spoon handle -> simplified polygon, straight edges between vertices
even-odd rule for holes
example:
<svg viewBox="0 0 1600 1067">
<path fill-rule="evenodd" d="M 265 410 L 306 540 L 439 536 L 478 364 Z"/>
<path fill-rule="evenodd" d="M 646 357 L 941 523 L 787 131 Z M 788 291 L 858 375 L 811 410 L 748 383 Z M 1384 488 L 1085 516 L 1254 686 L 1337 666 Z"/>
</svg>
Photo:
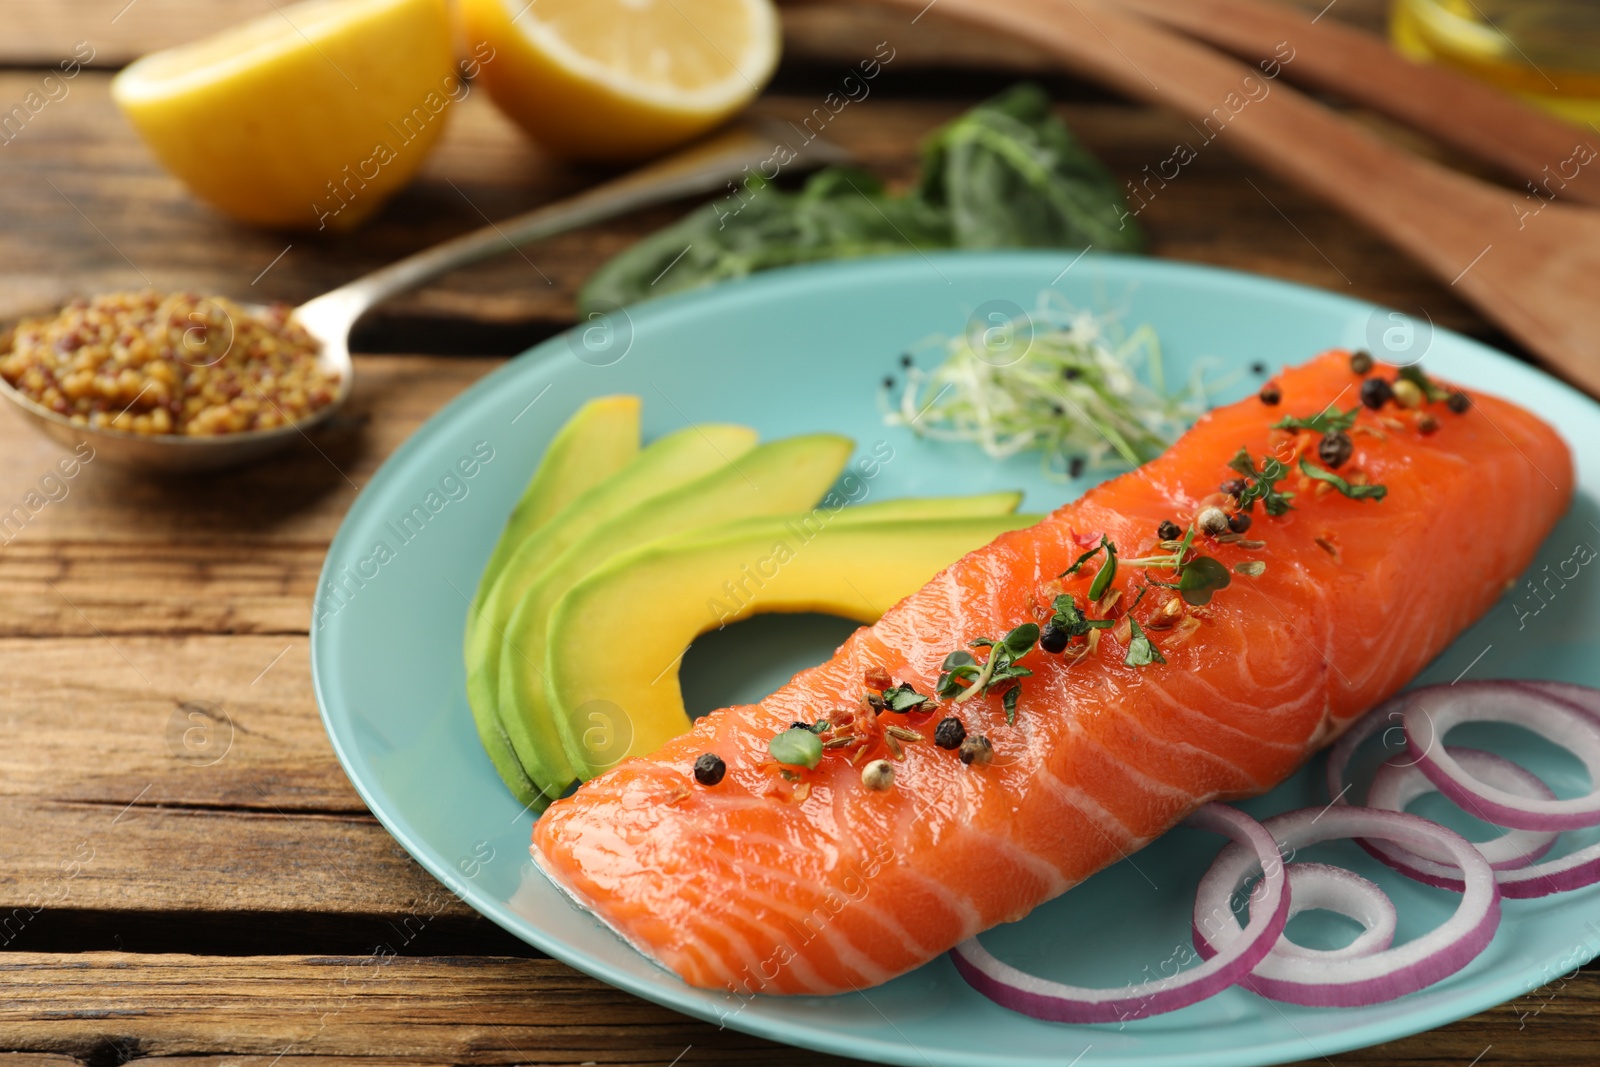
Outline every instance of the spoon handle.
<svg viewBox="0 0 1600 1067">
<path fill-rule="evenodd" d="M 779 166 L 784 169 L 847 161 L 849 153 L 819 137 L 791 149 L 793 139 L 759 126 L 734 128 L 574 196 L 480 228 L 407 257 L 306 302 L 296 313 L 310 321 L 342 320 L 347 326 L 380 302 L 459 267 L 495 256 L 535 241 L 659 203 L 716 190 L 732 180 L 764 169 L 770 178 Z"/>
</svg>

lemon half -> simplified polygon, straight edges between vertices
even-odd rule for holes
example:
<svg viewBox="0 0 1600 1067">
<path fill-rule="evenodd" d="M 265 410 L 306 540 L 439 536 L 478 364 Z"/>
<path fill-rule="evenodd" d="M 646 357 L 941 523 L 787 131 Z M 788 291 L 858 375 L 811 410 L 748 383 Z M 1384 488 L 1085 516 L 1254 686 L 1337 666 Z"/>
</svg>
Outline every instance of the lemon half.
<svg viewBox="0 0 1600 1067">
<path fill-rule="evenodd" d="M 163 165 L 199 196 L 228 214 L 251 223 L 290 228 L 347 230 L 370 215 L 412 176 L 443 129 L 449 106 L 468 91 L 456 70 L 447 0 L 306 0 L 209 38 L 145 56 L 116 75 L 112 96 Z"/>
<path fill-rule="evenodd" d="M 769 0 L 463 0 L 469 46 L 486 43 L 494 52 L 479 74 L 494 101 L 546 149 L 570 159 L 625 161 L 647 157 L 687 140 L 723 121 L 759 93 L 776 66 L 780 49 L 779 20 Z"/>
</svg>

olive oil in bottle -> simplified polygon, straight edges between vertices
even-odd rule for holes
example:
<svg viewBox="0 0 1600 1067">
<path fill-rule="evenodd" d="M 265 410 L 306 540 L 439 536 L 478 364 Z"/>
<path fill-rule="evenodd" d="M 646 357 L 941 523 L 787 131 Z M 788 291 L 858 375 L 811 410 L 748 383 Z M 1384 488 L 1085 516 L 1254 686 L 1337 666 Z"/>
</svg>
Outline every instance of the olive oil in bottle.
<svg viewBox="0 0 1600 1067">
<path fill-rule="evenodd" d="M 1600 122 L 1600 0 L 1394 0 L 1389 24 L 1395 45 L 1408 57 L 1445 64 L 1510 91 L 1575 123 Z"/>
</svg>

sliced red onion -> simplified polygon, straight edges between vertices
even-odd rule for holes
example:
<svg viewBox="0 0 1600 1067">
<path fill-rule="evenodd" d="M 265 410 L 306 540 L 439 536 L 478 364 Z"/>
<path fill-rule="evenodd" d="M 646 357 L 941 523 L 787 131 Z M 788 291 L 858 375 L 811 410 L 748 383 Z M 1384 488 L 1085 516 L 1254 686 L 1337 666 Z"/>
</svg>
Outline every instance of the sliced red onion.
<svg viewBox="0 0 1600 1067">
<path fill-rule="evenodd" d="M 1392 901 L 1380 887 L 1362 876 L 1343 868 L 1314 862 L 1295 862 L 1287 865 L 1291 899 L 1289 919 L 1305 911 L 1328 910 L 1345 916 L 1363 925 L 1363 932 L 1346 945 L 1335 949 L 1319 949 L 1301 945 L 1284 936 L 1274 945 L 1268 957 L 1295 957 L 1312 960 L 1354 959 L 1374 955 L 1390 948 L 1397 927 L 1398 913 Z M 1203 902 L 1197 897 L 1197 915 Z"/>
<path fill-rule="evenodd" d="M 1331 805 L 1324 809 L 1308 808 L 1267 819 L 1265 824 L 1286 856 L 1314 843 L 1344 838 L 1382 838 L 1421 852 L 1442 849 L 1464 874 L 1464 890 L 1455 912 L 1444 924 L 1410 942 L 1369 955 L 1345 959 L 1269 954 L 1239 984 L 1271 999 L 1311 1006 L 1362 1006 L 1385 1002 L 1425 987 L 1463 968 L 1490 942 L 1499 923 L 1500 894 L 1487 860 L 1460 835 L 1417 816 L 1373 809 Z M 1219 899 L 1226 886 L 1235 885 L 1252 871 L 1256 857 L 1237 846 L 1226 847 L 1202 880 L 1200 897 L 1210 902 Z M 1225 909 L 1221 930 L 1210 933 L 1209 944 L 1222 954 L 1244 939 L 1236 916 Z"/>
<path fill-rule="evenodd" d="M 1329 752 L 1326 774 L 1330 800 L 1335 805 L 1348 805 L 1352 803 L 1348 794 L 1352 784 L 1346 780 L 1346 772 L 1355 753 L 1366 740 L 1381 729 L 1385 731 L 1385 747 L 1400 749 L 1405 745 L 1402 722 L 1403 712 L 1410 693 L 1398 695 L 1381 704 L 1359 719 L 1345 732 Z M 1392 739 L 1387 733 L 1393 730 Z"/>
<path fill-rule="evenodd" d="M 1517 764 L 1492 753 L 1464 747 L 1446 746 L 1446 752 L 1476 780 L 1530 799 L 1554 799 L 1554 794 L 1542 780 Z M 1461 872 L 1449 864 L 1449 857 L 1442 849 L 1420 854 L 1385 841 L 1363 841 L 1358 842 L 1386 864 L 1420 881 L 1459 892 L 1462 888 Z M 1380 766 L 1366 798 L 1366 806 L 1401 812 L 1415 799 L 1438 789 L 1416 766 L 1392 760 Z M 1497 881 L 1503 872 L 1522 868 L 1550 852 L 1560 834 L 1548 831 L 1511 830 L 1499 837 L 1473 844 L 1497 872 Z"/>
<path fill-rule="evenodd" d="M 1032 976 L 996 959 L 974 937 L 960 944 L 950 953 L 955 967 L 973 987 L 1002 1006 L 1039 1019 L 1076 1023 L 1114 1022 L 1145 1017 L 1181 1008 L 1212 996 L 1247 976 L 1279 939 L 1288 916 L 1289 898 L 1287 879 L 1272 836 L 1252 818 L 1231 807 L 1211 802 L 1188 818 L 1187 825 L 1231 836 L 1241 857 L 1236 879 L 1225 888 L 1229 898 L 1259 869 L 1263 875 L 1252 892 L 1249 924 L 1241 929 L 1234 918 L 1235 937 L 1212 958 L 1167 977 L 1140 984 L 1109 989 L 1072 986 Z"/>
<path fill-rule="evenodd" d="M 1496 825 L 1527 830 L 1555 831 L 1600 825 L 1600 720 L 1539 686 L 1502 682 L 1480 682 L 1424 688 L 1409 694 L 1402 715 L 1408 746 L 1416 763 L 1441 792 L 1470 813 Z M 1564 800 L 1523 797 L 1475 779 L 1452 756 L 1442 741 L 1454 726 L 1469 722 L 1495 722 L 1519 725 L 1574 753 L 1586 765 L 1593 788 L 1583 797 Z"/>
</svg>

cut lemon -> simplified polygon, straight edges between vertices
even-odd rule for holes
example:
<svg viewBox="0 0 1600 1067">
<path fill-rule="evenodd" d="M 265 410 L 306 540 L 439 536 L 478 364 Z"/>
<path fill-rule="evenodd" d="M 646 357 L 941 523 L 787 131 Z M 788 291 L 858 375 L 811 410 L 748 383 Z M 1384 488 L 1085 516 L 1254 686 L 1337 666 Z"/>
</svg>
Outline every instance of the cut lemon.
<svg viewBox="0 0 1600 1067">
<path fill-rule="evenodd" d="M 112 86 L 113 98 L 161 163 L 196 194 L 227 214 L 252 223 L 291 228 L 348 230 L 370 215 L 414 173 L 443 128 L 449 105 L 468 91 L 455 69 L 447 0 L 307 0 L 207 39 L 144 56 L 117 75 Z"/>
<path fill-rule="evenodd" d="M 723 121 L 753 98 L 771 76 L 779 55 L 779 23 L 770 0 L 463 0 L 469 40 L 493 47 L 493 59 L 482 64 L 481 77 L 493 100 L 543 146 L 559 155 L 576 159 L 622 161 L 643 158 L 687 140 Z"/>
</svg>

